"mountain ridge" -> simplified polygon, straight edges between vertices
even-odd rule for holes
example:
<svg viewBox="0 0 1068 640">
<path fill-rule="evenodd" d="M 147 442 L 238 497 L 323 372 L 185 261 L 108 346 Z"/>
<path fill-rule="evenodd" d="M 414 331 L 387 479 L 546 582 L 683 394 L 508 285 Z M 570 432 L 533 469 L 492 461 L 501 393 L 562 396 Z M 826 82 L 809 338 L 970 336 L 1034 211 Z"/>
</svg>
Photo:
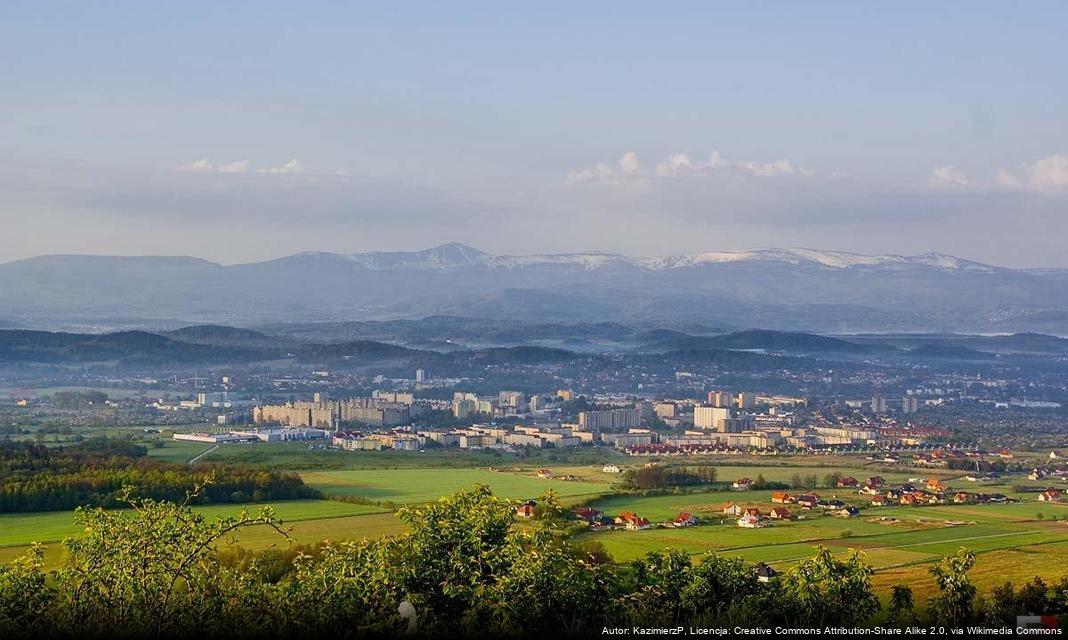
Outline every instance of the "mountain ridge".
<svg viewBox="0 0 1068 640">
<path fill-rule="evenodd" d="M 455 242 L 419 251 L 344 253 L 307 252 L 267 261 L 226 265 L 190 257 L 48 256 L 0 264 L 0 307 L 8 324 L 30 328 L 142 328 L 156 330 L 194 324 L 215 324 L 248 327 L 274 323 L 399 319 L 446 315 L 541 322 L 594 323 L 609 321 L 645 328 L 694 326 L 747 327 L 826 333 L 909 331 L 948 331 L 1000 333 L 1031 331 L 1068 336 L 1068 270 L 1001 268 L 936 252 L 913 256 L 861 254 L 807 249 L 765 249 L 645 258 L 602 252 L 496 256 Z"/>
</svg>

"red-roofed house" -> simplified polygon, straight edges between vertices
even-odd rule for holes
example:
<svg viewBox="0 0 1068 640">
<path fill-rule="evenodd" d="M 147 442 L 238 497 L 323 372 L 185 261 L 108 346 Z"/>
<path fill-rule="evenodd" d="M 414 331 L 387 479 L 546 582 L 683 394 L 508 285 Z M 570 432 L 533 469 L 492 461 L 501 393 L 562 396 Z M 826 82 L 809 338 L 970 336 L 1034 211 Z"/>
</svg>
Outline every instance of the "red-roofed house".
<svg viewBox="0 0 1068 640">
<path fill-rule="evenodd" d="M 1062 498 L 1062 493 L 1058 490 L 1051 488 L 1043 492 L 1038 497 L 1039 501 L 1048 502 L 1060 502 Z"/>
<path fill-rule="evenodd" d="M 679 528 L 692 526 L 697 524 L 697 518 L 692 514 L 688 512 L 680 512 L 671 523 L 672 526 Z"/>
</svg>

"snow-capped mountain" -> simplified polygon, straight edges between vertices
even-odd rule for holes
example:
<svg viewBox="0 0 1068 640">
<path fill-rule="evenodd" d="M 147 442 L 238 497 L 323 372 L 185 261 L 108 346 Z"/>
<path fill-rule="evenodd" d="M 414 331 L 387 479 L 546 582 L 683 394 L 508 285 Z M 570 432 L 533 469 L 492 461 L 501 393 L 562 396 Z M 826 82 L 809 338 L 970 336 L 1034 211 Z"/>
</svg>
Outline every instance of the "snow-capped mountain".
<svg viewBox="0 0 1068 640">
<path fill-rule="evenodd" d="M 391 270 L 404 269 L 448 271 L 472 267 L 519 269 L 534 267 L 575 267 L 589 271 L 611 267 L 628 266 L 654 271 L 696 267 L 704 265 L 753 261 L 778 262 L 797 265 L 808 264 L 832 268 L 866 267 L 927 266 L 951 270 L 992 271 L 995 267 L 939 253 L 931 253 L 914 256 L 888 255 L 871 255 L 834 251 L 823 251 L 803 248 L 708 252 L 658 257 L 634 257 L 604 252 L 515 255 L 492 255 L 459 243 L 450 243 L 422 251 L 336 254 L 318 252 L 299 254 L 293 257 L 315 257 L 319 259 L 344 259 L 373 270 Z"/>
<path fill-rule="evenodd" d="M 535 255 L 493 255 L 456 242 L 420 251 L 353 253 L 304 253 L 265 262 L 226 266 L 194 258 L 147 257 L 47 256 L 0 265 L 0 324 L 35 326 L 136 326 L 206 322 L 248 326 L 264 322 L 414 317 L 438 314 L 562 321 L 612 321 L 661 326 L 697 322 L 719 326 L 834 331 L 1043 331 L 1068 335 L 1068 269 L 1015 270 L 934 253 L 915 256 L 873 255 L 806 249 L 766 249 L 710 252 L 661 257 L 635 257 L 599 252 Z"/>
</svg>

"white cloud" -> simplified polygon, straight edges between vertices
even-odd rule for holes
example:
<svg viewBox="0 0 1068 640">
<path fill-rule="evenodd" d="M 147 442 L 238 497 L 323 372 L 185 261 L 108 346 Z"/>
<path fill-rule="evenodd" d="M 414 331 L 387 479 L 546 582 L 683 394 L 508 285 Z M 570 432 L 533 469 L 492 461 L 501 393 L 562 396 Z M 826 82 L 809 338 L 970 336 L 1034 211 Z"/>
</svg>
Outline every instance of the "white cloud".
<svg viewBox="0 0 1068 640">
<path fill-rule="evenodd" d="M 207 158 L 203 158 L 178 167 L 176 169 L 180 171 L 197 172 L 208 172 L 216 170 L 214 166 Z"/>
<path fill-rule="evenodd" d="M 995 180 L 996 184 L 1004 187 L 1015 188 L 1021 188 L 1021 182 L 1019 178 L 1003 170 L 998 173 Z"/>
<path fill-rule="evenodd" d="M 283 165 L 259 170 L 260 173 L 294 174 L 301 173 L 303 172 L 303 168 L 300 162 L 296 159 L 292 159 Z"/>
<path fill-rule="evenodd" d="M 247 171 L 250 163 L 246 160 L 238 160 L 230 163 L 219 165 L 217 170 L 222 173 L 243 173 Z"/>
<path fill-rule="evenodd" d="M 788 160 L 782 159 L 771 162 L 749 161 L 732 162 L 727 159 L 717 150 L 713 150 L 705 160 L 692 158 L 686 153 L 676 153 L 657 163 L 652 175 L 642 169 L 635 152 L 627 152 L 617 161 L 618 168 L 602 162 L 588 168 L 569 172 L 565 182 L 569 184 L 614 184 L 654 178 L 665 179 L 696 176 L 709 176 L 719 172 L 729 172 L 758 177 L 768 177 L 792 175 L 809 176 L 814 175 L 811 171 L 791 164 Z"/>
<path fill-rule="evenodd" d="M 804 169 L 796 168 L 787 160 L 782 159 L 768 163 L 750 161 L 741 163 L 735 166 L 756 176 L 765 177 L 770 177 L 784 175 L 812 175 L 809 171 Z"/>
<path fill-rule="evenodd" d="M 250 164 L 248 160 L 238 160 L 217 165 L 206 158 L 203 158 L 175 168 L 180 171 L 193 172 L 238 173 L 245 173 L 250 171 Z M 297 159 L 292 159 L 283 165 L 257 169 L 255 173 L 276 174 L 296 174 L 304 172 L 302 164 Z"/>
<path fill-rule="evenodd" d="M 598 162 L 592 167 L 584 169 L 570 171 L 565 179 L 565 183 L 570 185 L 587 184 L 619 184 L 649 178 L 642 168 L 637 154 L 630 150 L 621 156 L 614 167 L 602 162 Z"/>
<path fill-rule="evenodd" d="M 713 150 L 707 161 L 693 161 L 687 154 L 679 153 L 671 155 L 664 161 L 657 164 L 657 175 L 661 177 L 670 177 L 692 175 L 707 175 L 717 169 L 729 168 L 730 164 L 717 150 Z"/>
<path fill-rule="evenodd" d="M 641 166 L 636 153 L 631 151 L 624 154 L 620 159 L 618 163 L 621 171 L 625 174 L 630 175 L 635 175 L 641 173 Z"/>
<path fill-rule="evenodd" d="M 1021 173 L 1017 174 L 1001 171 L 996 178 L 997 184 L 1004 187 L 1049 195 L 1055 194 L 1068 193 L 1068 155 L 1062 154 L 1056 154 L 1040 159 L 1026 166 Z"/>
<path fill-rule="evenodd" d="M 951 165 L 946 165 L 934 169 L 928 179 L 929 186 L 936 188 L 959 188 L 972 186 L 972 183 L 963 172 Z"/>
</svg>

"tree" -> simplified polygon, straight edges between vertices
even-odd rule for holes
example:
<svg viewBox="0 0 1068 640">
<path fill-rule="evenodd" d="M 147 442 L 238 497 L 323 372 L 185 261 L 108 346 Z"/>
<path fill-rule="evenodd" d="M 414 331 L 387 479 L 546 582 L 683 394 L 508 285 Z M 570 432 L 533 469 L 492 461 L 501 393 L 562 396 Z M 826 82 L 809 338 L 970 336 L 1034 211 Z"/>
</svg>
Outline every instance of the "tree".
<svg viewBox="0 0 1068 640">
<path fill-rule="evenodd" d="M 931 572 L 941 593 L 930 601 L 929 608 L 936 619 L 947 624 L 963 624 L 972 620 L 977 589 L 970 581 L 967 574 L 974 565 L 976 558 L 974 553 L 962 548 L 954 555 L 944 557 L 938 564 L 931 568 Z"/>
<path fill-rule="evenodd" d="M 783 607 L 788 623 L 798 626 L 823 626 L 830 624 L 845 626 L 856 626 L 866 621 L 879 609 L 879 601 L 872 588 L 870 578 L 873 572 L 872 568 L 863 562 L 862 554 L 854 550 L 844 559 L 838 559 L 825 547 L 819 546 L 814 557 L 804 560 L 780 577 L 780 588 L 785 601 Z"/>
<path fill-rule="evenodd" d="M 911 624 L 914 620 L 914 597 L 911 588 L 906 585 L 893 585 L 888 606 L 887 624 L 890 626 L 905 625 Z"/>
</svg>

